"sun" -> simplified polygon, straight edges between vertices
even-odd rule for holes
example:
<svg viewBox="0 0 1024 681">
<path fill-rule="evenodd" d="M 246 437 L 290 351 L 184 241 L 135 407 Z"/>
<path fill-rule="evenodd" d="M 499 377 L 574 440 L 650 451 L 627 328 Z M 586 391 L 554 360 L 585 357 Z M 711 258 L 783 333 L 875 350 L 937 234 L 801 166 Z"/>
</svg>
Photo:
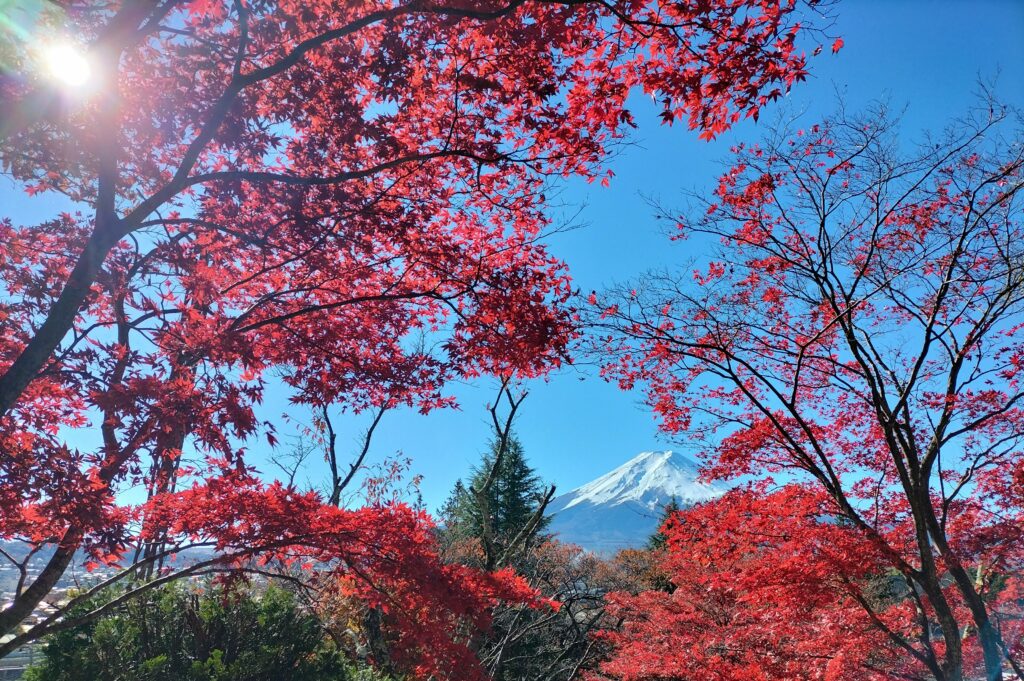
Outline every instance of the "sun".
<svg viewBox="0 0 1024 681">
<path fill-rule="evenodd" d="M 48 76 L 57 82 L 72 88 L 80 88 L 89 83 L 93 75 L 92 67 L 86 54 L 81 48 L 71 43 L 57 43 L 45 47 L 42 52 L 43 62 Z"/>
</svg>

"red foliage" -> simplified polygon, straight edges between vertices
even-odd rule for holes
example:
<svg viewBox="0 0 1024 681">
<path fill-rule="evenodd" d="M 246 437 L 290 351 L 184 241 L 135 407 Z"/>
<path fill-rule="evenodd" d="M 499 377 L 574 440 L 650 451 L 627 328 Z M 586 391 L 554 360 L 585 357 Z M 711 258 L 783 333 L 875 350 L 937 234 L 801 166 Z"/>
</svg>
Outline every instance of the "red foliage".
<svg viewBox="0 0 1024 681">
<path fill-rule="evenodd" d="M 837 678 L 854 678 L 872 668 L 813 621 L 830 617 L 856 641 L 864 618 L 830 587 L 799 580 L 828 578 L 832 584 L 864 580 L 862 558 L 875 574 L 890 573 L 906 584 L 896 603 L 868 602 L 876 627 L 903 650 L 892 671 L 959 680 L 980 672 L 997 679 L 1003 667 L 1022 675 L 1019 578 L 1024 568 L 1024 508 L 1019 486 L 1024 457 L 1023 363 L 1024 281 L 1020 201 L 1024 163 L 1020 143 L 999 143 L 1005 112 L 988 102 L 946 138 L 915 156 L 895 157 L 899 142 L 884 115 L 837 119 L 773 139 L 769 145 L 736 148 L 736 164 L 721 180 L 712 201 L 691 221 L 672 216 L 682 236 L 710 237 L 721 246 L 721 256 L 695 272 L 653 277 L 598 304 L 604 333 L 598 343 L 607 376 L 627 386 L 641 384 L 667 432 L 688 432 L 702 443 L 707 476 L 728 480 L 750 475 L 798 482 L 842 528 L 816 523 L 804 527 L 807 546 L 772 546 L 771 534 L 734 537 L 740 552 L 762 557 L 764 565 L 733 594 L 752 623 L 769 617 L 804 622 L 802 646 L 844 656 Z M 734 580 L 738 556 L 709 534 L 711 579 Z M 789 524 L 802 507 L 800 499 L 770 494 L 760 512 L 776 509 L 778 522 Z M 800 614 L 783 583 L 796 583 L 810 611 Z M 806 553 L 816 546 L 848 556 L 829 564 Z M 695 557 L 685 542 L 676 546 L 685 561 Z M 797 660 L 796 649 L 779 652 L 783 659 Z M 731 497 L 713 507 L 727 514 Z M 771 678 L 793 678 L 783 669 Z"/>
<path fill-rule="evenodd" d="M 906 615 L 898 598 L 899 582 L 886 572 L 886 558 L 858 530 L 834 521 L 830 500 L 808 488 L 792 486 L 770 494 L 756 489 L 736 490 L 719 499 L 679 513 L 665 524 L 666 547 L 659 555 L 659 565 L 672 582 L 673 590 L 609 595 L 611 614 L 623 618 L 623 628 L 603 635 L 614 647 L 615 655 L 601 666 L 600 677 L 634 681 L 676 678 L 718 680 L 774 679 L 883 680 L 908 671 L 899 651 L 876 626 L 859 600 L 871 600 L 882 611 L 876 616 L 901 629 Z"/>
<path fill-rule="evenodd" d="M 376 536 L 373 524 L 400 533 L 393 508 L 347 514 L 280 487 L 259 488 L 244 454 L 264 437 L 274 445 L 274 427 L 256 415 L 274 371 L 295 403 L 351 409 L 405 404 L 427 411 L 451 403 L 443 388 L 451 377 L 542 375 L 564 360 L 574 331 L 568 274 L 539 241 L 550 222 L 544 212 L 546 182 L 562 176 L 607 177 L 606 154 L 633 122 L 625 100 L 635 88 L 661 100 L 666 121 L 681 116 L 708 138 L 776 98 L 806 74 L 794 1 L 722 0 L 695 3 L 443 1 L 369 2 L 172 0 L 159 4 L 82 2 L 66 8 L 67 32 L 88 46 L 100 88 L 68 95 L 39 76 L 28 47 L 0 77 L 0 152 L 5 173 L 29 192 L 65 193 L 83 211 L 34 226 L 0 222 L 0 448 L 0 538 L 59 546 L 47 569 L 0 614 L 0 634 L 14 630 L 47 593 L 79 547 L 98 560 L 117 562 L 134 546 L 200 533 L 245 551 L 271 549 L 317 527 L 313 553 L 334 560 L 342 573 L 403 596 L 397 612 L 423 617 L 433 627 L 419 636 L 441 636 L 453 613 L 477 612 L 492 594 L 521 598 L 492 577 L 431 567 L 426 539 Z M 417 574 L 354 572 L 358 548 L 325 539 L 330 519 Z M 449 592 L 459 584 L 472 607 L 449 603 L 419 581 L 431 575 Z M 141 487 L 152 499 L 141 507 L 125 507 L 117 495 Z M 433 656 L 418 638 L 407 647 Z M 42 626 L 5 647 L 45 633 Z"/>
<path fill-rule="evenodd" d="M 147 504 L 148 525 L 197 542 L 214 542 L 218 551 L 231 556 L 240 564 L 257 556 L 262 563 L 274 560 L 303 564 L 310 573 L 306 578 L 315 583 L 338 577 L 343 583 L 342 595 L 355 598 L 369 607 L 378 609 L 396 630 L 391 659 L 418 678 L 484 679 L 460 631 L 486 629 L 492 608 L 500 602 L 516 602 L 538 607 L 556 607 L 537 596 L 535 590 L 510 570 L 488 573 L 442 562 L 438 557 L 433 524 L 425 514 L 398 503 L 347 510 L 325 505 L 317 494 L 293 491 L 277 483 L 267 485 L 250 476 L 229 474 L 205 481 L 179 493 L 158 496 Z"/>
</svg>

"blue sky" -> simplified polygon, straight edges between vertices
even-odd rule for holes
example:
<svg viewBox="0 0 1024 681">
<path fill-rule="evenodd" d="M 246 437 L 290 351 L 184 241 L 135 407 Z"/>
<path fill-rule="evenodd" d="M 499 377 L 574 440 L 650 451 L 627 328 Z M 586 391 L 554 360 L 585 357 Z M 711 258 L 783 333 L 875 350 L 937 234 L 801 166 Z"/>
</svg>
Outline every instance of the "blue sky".
<svg viewBox="0 0 1024 681">
<path fill-rule="evenodd" d="M 842 36 L 846 47 L 836 56 L 826 52 L 811 61 L 811 78 L 796 87 L 783 104 L 787 111 L 800 112 L 809 123 L 833 109 L 840 95 L 848 110 L 856 111 L 879 99 L 887 99 L 895 110 L 905 107 L 903 131 L 913 140 L 923 131 L 940 129 L 970 106 L 979 80 L 997 78 L 997 94 L 1004 100 L 1024 108 L 1024 0 L 981 1 L 893 0 L 839 0 L 834 33 Z M 701 142 L 684 127 L 662 127 L 653 106 L 639 97 L 632 106 L 640 129 L 612 165 L 616 176 L 608 189 L 576 182 L 566 185 L 561 198 L 583 227 L 551 238 L 551 250 L 567 262 L 577 285 L 585 292 L 633 277 L 649 268 L 684 262 L 701 254 L 692 252 L 693 244 L 668 244 L 643 196 L 656 196 L 669 205 L 680 201 L 680 190 L 712 187 L 730 146 L 740 140 L 756 140 L 760 127 L 748 120 L 714 143 Z M 619 465 L 641 450 L 671 446 L 657 435 L 655 420 L 639 403 L 640 395 L 621 392 L 581 367 L 571 367 L 545 380 L 532 383 L 516 428 L 529 459 L 541 475 L 564 492 Z M 478 460 L 490 432 L 486 404 L 495 397 L 495 384 L 487 381 L 451 387 L 462 407 L 423 416 L 408 409 L 384 415 L 369 457 L 376 462 L 400 452 L 413 459 L 413 472 L 423 475 L 422 492 L 429 509 L 441 504 L 456 479 Z M 52 212 L 54 207 L 20 197 L 9 183 L 0 183 L 0 212 L 20 221 Z M 347 418 L 340 421 L 339 446 L 355 452 L 366 419 Z M 308 421 L 308 414 L 273 399 L 266 404 L 265 419 L 289 411 L 295 420 Z M 305 476 L 313 480 L 323 472 L 314 466 Z M 773 119 L 773 111 L 764 112 L 760 126 Z"/>
</svg>

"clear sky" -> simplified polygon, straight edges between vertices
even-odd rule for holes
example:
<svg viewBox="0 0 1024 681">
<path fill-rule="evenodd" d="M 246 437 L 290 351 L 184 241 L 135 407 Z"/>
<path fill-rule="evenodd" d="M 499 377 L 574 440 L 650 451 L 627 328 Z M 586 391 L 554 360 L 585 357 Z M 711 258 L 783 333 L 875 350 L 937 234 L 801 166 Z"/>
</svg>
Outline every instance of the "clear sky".
<svg viewBox="0 0 1024 681">
<path fill-rule="evenodd" d="M 1024 0 L 838 0 L 835 33 L 843 37 L 846 47 L 837 55 L 825 54 L 810 60 L 811 78 L 796 87 L 783 105 L 788 111 L 801 112 L 809 123 L 832 110 L 840 96 L 852 112 L 880 99 L 887 99 L 895 110 L 905 107 L 904 130 L 911 139 L 924 130 L 938 130 L 969 107 L 979 79 L 997 79 L 996 92 L 1003 100 L 1024 108 Z M 566 261 L 578 286 L 586 291 L 631 278 L 648 268 L 684 262 L 696 255 L 686 243 L 668 244 L 643 196 L 654 196 L 671 206 L 683 190 L 712 187 L 729 147 L 739 140 L 756 140 L 761 131 L 749 120 L 715 142 L 701 142 L 683 126 L 662 127 L 653 107 L 638 97 L 633 108 L 639 127 L 632 142 L 612 164 L 616 175 L 609 188 L 570 182 L 560 197 L 584 227 L 552 237 L 551 250 Z M 543 477 L 564 492 L 623 463 L 639 451 L 672 446 L 658 437 L 654 420 L 639 402 L 639 395 L 624 393 L 600 380 L 584 367 L 573 367 L 528 386 L 530 395 L 523 404 L 517 430 L 529 459 Z M 489 382 L 451 387 L 462 408 L 422 416 L 408 409 L 384 415 L 369 457 L 376 462 L 399 452 L 413 459 L 413 472 L 423 475 L 422 492 L 429 509 L 438 507 L 456 479 L 478 460 L 490 432 L 486 403 L 493 399 L 496 386 Z M 22 220 L 54 209 L 16 195 L 9 184 L 0 184 L 0 213 Z M 365 419 L 343 419 L 338 444 L 355 452 Z M 296 420 L 308 421 L 309 415 L 272 399 L 266 406 L 265 419 L 289 410 Z M 772 111 L 764 112 L 761 125 L 772 119 Z M 315 477 L 320 471 L 314 467 L 306 477 Z"/>
</svg>

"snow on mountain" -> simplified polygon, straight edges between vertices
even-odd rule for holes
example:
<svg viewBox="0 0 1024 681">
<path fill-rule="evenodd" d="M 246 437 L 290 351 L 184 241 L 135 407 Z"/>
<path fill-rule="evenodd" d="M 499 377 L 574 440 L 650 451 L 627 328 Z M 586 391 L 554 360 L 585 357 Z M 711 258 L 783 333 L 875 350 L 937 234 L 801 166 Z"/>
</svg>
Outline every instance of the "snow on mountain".
<svg viewBox="0 0 1024 681">
<path fill-rule="evenodd" d="M 664 507 L 673 497 L 684 507 L 720 496 L 725 490 L 719 486 L 698 481 L 699 467 L 696 462 L 678 453 L 670 451 L 652 451 L 641 453 L 614 470 L 553 500 L 547 510 L 553 517 L 549 529 L 562 541 L 579 545 L 594 552 L 609 554 L 620 549 L 642 546 L 656 529 Z"/>
</svg>

